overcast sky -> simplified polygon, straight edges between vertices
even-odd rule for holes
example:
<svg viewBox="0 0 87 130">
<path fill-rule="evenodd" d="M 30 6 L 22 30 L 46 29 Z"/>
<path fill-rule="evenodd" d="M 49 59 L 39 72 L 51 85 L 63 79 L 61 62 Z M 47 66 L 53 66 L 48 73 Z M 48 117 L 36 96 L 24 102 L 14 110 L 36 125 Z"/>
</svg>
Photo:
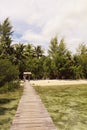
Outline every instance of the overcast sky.
<svg viewBox="0 0 87 130">
<path fill-rule="evenodd" d="M 71 51 L 75 52 L 76 47 L 77 49 L 78 44 L 83 42 L 86 43 L 87 43 L 87 0 L 0 0 L 0 22 L 2 22 L 5 18 L 9 17 L 12 25 L 13 25 L 13 30 L 15 31 L 14 36 L 14 42 L 30 42 L 34 44 L 34 45 L 38 45 L 38 44 L 43 46 L 43 48 L 47 48 L 52 37 L 57 36 L 60 38 L 64 37 L 67 44 L 67 46 Z"/>
</svg>

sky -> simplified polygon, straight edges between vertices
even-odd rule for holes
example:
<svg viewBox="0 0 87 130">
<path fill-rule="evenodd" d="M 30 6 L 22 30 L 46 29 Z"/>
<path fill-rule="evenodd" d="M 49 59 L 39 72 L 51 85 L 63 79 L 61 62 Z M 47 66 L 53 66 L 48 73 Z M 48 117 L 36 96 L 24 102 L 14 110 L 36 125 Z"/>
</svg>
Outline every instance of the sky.
<svg viewBox="0 0 87 130">
<path fill-rule="evenodd" d="M 0 22 L 2 22 L 5 18 L 9 17 L 11 23 L 13 27 L 14 33 L 13 37 L 13 41 L 14 43 L 18 42 L 25 43 L 31 43 L 35 45 L 40 45 L 44 48 L 42 49 L 46 49 L 49 47 L 50 41 L 53 37 L 57 36 L 59 41 L 62 37 L 63 39 L 64 37 L 67 48 L 73 52 L 74 54 L 76 49 L 80 43 L 84 43 L 87 44 L 87 0 L 0 0 Z"/>
</svg>

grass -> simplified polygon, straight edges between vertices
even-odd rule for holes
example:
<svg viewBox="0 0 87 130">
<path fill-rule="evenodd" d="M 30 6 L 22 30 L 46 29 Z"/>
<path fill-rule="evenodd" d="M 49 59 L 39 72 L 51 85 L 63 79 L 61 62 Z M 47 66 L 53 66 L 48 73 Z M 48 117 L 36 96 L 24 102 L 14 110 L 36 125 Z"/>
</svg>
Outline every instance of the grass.
<svg viewBox="0 0 87 130">
<path fill-rule="evenodd" d="M 8 92 L 1 94 L 0 92 L 0 130 L 9 130 L 14 116 L 17 109 L 18 103 L 21 96 L 22 95 L 23 87 L 21 87 L 21 89 L 20 87 L 18 91 L 18 89 L 14 91 L 10 92 Z"/>
<path fill-rule="evenodd" d="M 87 130 L 87 85 L 69 85 L 65 86 L 66 85 L 62 86 L 48 86 L 50 87 L 44 86 L 46 87 L 35 86 L 36 91 L 38 92 L 41 97 L 41 98 L 48 110 L 54 122 L 58 129 L 59 130 Z"/>
</svg>

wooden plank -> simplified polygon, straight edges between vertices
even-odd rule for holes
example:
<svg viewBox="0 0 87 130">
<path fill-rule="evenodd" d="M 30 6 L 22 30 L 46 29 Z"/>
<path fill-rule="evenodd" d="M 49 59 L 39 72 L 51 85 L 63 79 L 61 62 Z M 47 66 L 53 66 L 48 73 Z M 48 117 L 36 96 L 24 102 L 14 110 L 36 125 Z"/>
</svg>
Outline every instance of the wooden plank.
<svg viewBox="0 0 87 130">
<path fill-rule="evenodd" d="M 25 83 L 23 96 L 22 97 L 19 103 L 19 105 L 15 116 L 10 130 L 57 130 L 51 118 L 40 98 L 37 94 L 34 89 L 27 80 Z"/>
</svg>

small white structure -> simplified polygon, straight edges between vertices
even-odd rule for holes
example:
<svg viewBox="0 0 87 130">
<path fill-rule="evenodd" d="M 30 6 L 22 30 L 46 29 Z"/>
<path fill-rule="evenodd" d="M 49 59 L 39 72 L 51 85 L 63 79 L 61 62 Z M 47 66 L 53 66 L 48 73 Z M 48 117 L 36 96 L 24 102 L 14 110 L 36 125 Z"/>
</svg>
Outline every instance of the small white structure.
<svg viewBox="0 0 87 130">
<path fill-rule="evenodd" d="M 23 75 L 24 82 L 26 79 L 30 80 L 30 77 L 32 73 L 30 72 L 24 72 Z"/>
</svg>

